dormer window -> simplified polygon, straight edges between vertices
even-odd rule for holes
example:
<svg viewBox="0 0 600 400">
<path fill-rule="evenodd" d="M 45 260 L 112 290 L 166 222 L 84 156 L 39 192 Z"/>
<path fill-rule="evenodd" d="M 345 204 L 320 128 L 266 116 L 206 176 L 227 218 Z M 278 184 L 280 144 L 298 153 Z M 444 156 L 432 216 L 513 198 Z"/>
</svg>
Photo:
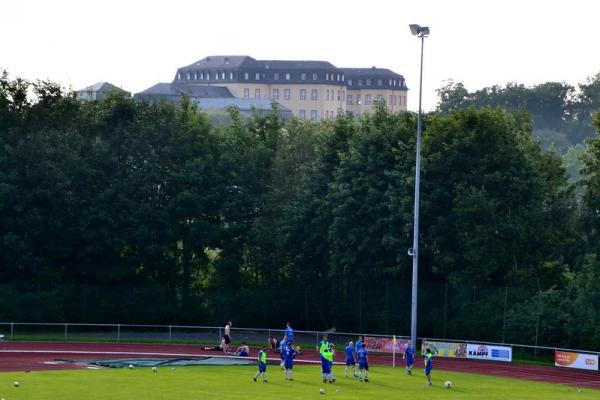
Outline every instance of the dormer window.
<svg viewBox="0 0 600 400">
<path fill-rule="evenodd" d="M 279 73 L 274 73 L 274 80 L 279 80 Z"/>
<path fill-rule="evenodd" d="M 178 72 L 177 77 L 178 80 L 181 80 L 182 78 L 182 76 L 180 72 Z"/>
<path fill-rule="evenodd" d="M 191 75 L 188 71 L 187 76 L 187 80 L 190 80 L 191 79 Z"/>
<path fill-rule="evenodd" d="M 291 74 L 290 73 L 286 73 L 285 75 L 285 79 L 288 80 L 292 79 L 291 78 Z"/>
<path fill-rule="evenodd" d="M 377 82 L 378 86 L 382 86 L 383 82 L 382 83 L 382 79 L 378 79 L 378 84 Z"/>
<path fill-rule="evenodd" d="M 301 80 L 306 80 L 306 73 L 301 73 Z"/>
<path fill-rule="evenodd" d="M 232 80 L 234 79 L 234 75 L 233 72 L 230 72 L 229 75 L 229 79 Z"/>
<path fill-rule="evenodd" d="M 225 72 L 222 72 L 222 79 L 225 80 Z"/>
<path fill-rule="evenodd" d="M 352 86 L 353 82 L 351 79 L 349 80 L 348 81 L 348 86 Z"/>
<path fill-rule="evenodd" d="M 250 73 L 246 72 L 244 74 L 244 79 L 247 80 L 249 79 L 249 74 Z"/>
<path fill-rule="evenodd" d="M 196 72 L 194 72 L 194 80 L 197 80 L 198 78 L 198 73 Z"/>
<path fill-rule="evenodd" d="M 256 72 L 258 73 L 255 73 L 255 80 L 260 80 L 260 73 Z"/>
<path fill-rule="evenodd" d="M 312 79 L 316 81 L 318 79 L 318 75 L 317 73 L 313 73 L 312 75 Z"/>
<path fill-rule="evenodd" d="M 367 79 L 366 81 L 366 85 L 369 86 L 371 86 L 371 79 Z"/>
</svg>

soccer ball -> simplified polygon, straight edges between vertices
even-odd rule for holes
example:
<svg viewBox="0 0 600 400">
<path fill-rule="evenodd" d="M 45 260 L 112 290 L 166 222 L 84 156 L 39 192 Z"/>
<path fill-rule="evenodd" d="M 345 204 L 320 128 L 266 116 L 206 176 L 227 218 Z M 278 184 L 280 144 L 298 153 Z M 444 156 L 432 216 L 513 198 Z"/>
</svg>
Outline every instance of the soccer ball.
<svg viewBox="0 0 600 400">
<path fill-rule="evenodd" d="M 444 383 L 444 387 L 448 389 L 452 388 L 453 385 L 451 381 L 447 381 Z"/>
<path fill-rule="evenodd" d="M 19 387 L 20 386 L 20 382 L 18 381 L 16 381 L 12 384 L 16 387 Z"/>
<path fill-rule="evenodd" d="M 152 372 L 157 372 L 157 368 L 156 367 L 152 367 Z"/>
<path fill-rule="evenodd" d="M 128 367 L 129 369 L 133 369 L 134 367 L 131 363 Z"/>
<path fill-rule="evenodd" d="M 319 391 L 319 393 L 323 395 L 324 393 L 325 395 L 325 391 L 322 387 Z"/>
</svg>

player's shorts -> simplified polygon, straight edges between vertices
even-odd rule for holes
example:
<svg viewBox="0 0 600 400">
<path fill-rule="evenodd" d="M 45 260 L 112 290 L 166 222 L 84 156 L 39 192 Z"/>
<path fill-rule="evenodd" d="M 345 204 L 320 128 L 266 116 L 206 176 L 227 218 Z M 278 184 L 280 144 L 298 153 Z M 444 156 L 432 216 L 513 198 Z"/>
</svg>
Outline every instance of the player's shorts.
<svg viewBox="0 0 600 400">
<path fill-rule="evenodd" d="M 267 365 L 265 364 L 267 363 L 259 362 L 258 365 L 259 372 L 266 372 Z"/>
<path fill-rule="evenodd" d="M 286 360 L 284 363 L 285 370 L 286 369 L 293 369 L 293 361 L 291 360 Z"/>
<path fill-rule="evenodd" d="M 241 357 L 247 357 L 249 356 L 247 352 L 240 352 L 239 355 Z"/>
<path fill-rule="evenodd" d="M 406 365 L 410 365 L 414 364 L 414 359 L 412 358 L 408 358 L 408 357 L 405 359 Z"/>
<path fill-rule="evenodd" d="M 354 359 L 352 358 L 347 358 L 345 364 L 347 366 L 354 366 L 356 364 Z"/>
<path fill-rule="evenodd" d="M 426 375 L 429 375 L 432 369 L 432 367 L 433 366 L 430 365 L 426 366 L 424 370 Z"/>
<path fill-rule="evenodd" d="M 359 369 L 362 370 L 363 370 L 363 369 L 368 371 L 369 370 L 369 366 L 367 362 L 359 362 Z"/>
<path fill-rule="evenodd" d="M 285 353 L 280 351 L 280 357 L 282 361 L 285 360 Z"/>
<path fill-rule="evenodd" d="M 225 335 L 223 336 L 226 344 L 230 344 L 231 343 L 231 339 L 229 335 Z"/>
</svg>

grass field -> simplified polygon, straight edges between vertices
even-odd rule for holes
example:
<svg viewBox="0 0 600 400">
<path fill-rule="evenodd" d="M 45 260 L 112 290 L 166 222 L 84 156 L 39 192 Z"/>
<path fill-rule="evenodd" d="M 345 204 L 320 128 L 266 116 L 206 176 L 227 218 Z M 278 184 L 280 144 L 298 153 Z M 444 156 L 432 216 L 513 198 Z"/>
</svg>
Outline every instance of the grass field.
<svg viewBox="0 0 600 400">
<path fill-rule="evenodd" d="M 294 370 L 294 381 L 285 381 L 277 365 L 268 367 L 268 383 L 252 382 L 255 366 L 214 366 L 180 367 L 173 371 L 170 367 L 159 368 L 155 374 L 148 368 L 53 371 L 36 372 L 0 373 L 0 397 L 9 400 L 96 400 L 136 399 L 151 400 L 182 399 L 283 399 L 287 400 L 314 398 L 355 399 L 393 399 L 404 398 L 413 400 L 458 399 L 485 399 L 494 400 L 525 399 L 529 400 L 600 399 L 600 391 L 584 389 L 580 392 L 574 387 L 470 374 L 433 371 L 434 386 L 427 387 L 421 370 L 408 377 L 402 369 L 383 367 L 372 368 L 369 383 L 360 383 L 353 378 L 343 378 L 343 367 L 333 368 L 338 381 L 333 384 L 323 384 L 320 379 L 320 369 L 316 366 L 297 366 Z M 454 384 L 453 389 L 445 389 L 442 383 L 450 379 Z M 19 381 L 20 387 L 13 387 L 13 381 Z M 320 388 L 325 388 L 325 396 L 319 393 Z"/>
</svg>

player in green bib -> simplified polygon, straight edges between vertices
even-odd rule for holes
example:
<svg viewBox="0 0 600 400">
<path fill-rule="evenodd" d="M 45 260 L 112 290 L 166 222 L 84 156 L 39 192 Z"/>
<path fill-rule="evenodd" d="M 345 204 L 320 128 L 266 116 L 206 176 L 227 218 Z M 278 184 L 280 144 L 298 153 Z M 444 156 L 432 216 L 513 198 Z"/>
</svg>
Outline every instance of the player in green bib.
<svg viewBox="0 0 600 400">
<path fill-rule="evenodd" d="M 266 366 L 267 368 L 266 361 L 267 361 L 266 356 L 266 347 L 265 347 L 260 350 L 257 358 L 257 362 L 258 370 L 252 379 L 256 382 L 259 374 L 262 374 L 262 380 L 263 382 L 267 382 L 266 375 Z"/>
</svg>

